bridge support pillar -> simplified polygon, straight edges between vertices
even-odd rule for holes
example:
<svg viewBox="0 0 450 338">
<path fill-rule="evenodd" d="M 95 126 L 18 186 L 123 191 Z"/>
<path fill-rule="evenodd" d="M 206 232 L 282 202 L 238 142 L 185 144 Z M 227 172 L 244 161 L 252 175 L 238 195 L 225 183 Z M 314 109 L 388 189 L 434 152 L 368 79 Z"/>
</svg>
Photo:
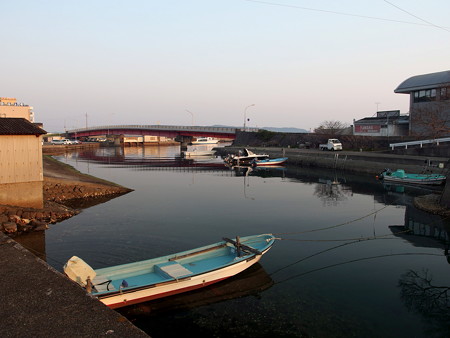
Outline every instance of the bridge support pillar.
<svg viewBox="0 0 450 338">
<path fill-rule="evenodd" d="M 180 142 L 180 150 L 182 151 L 186 151 L 187 149 L 188 144 L 192 142 L 193 137 L 191 136 L 186 136 L 178 135 L 175 139 L 175 141 Z"/>
</svg>

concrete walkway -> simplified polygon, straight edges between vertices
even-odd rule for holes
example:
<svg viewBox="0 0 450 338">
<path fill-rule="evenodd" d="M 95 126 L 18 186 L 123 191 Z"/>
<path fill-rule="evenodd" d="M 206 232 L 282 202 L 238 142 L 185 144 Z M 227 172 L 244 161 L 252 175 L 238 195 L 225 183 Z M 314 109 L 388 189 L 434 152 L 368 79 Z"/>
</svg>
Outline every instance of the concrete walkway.
<svg viewBox="0 0 450 338">
<path fill-rule="evenodd" d="M 148 337 L 148 335 L 131 324 L 127 319 L 89 295 L 83 290 L 60 273 L 35 256 L 4 234 L 0 232 L 0 337 L 96 337 L 100 336 L 125 337 Z"/>
</svg>

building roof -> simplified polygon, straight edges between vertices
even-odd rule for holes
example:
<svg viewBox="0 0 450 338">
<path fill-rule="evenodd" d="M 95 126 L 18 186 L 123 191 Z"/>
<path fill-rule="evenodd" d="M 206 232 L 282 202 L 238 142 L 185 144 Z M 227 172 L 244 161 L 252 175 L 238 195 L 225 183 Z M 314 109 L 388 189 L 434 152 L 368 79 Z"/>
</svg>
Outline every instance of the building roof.
<svg viewBox="0 0 450 338">
<path fill-rule="evenodd" d="M 450 69 L 449 71 L 445 71 L 427 74 L 414 76 L 409 78 L 401 83 L 394 91 L 396 93 L 409 93 L 416 90 L 436 88 L 444 84 L 450 84 Z"/>
<path fill-rule="evenodd" d="M 0 135 L 34 135 L 39 136 L 37 135 L 47 134 L 46 131 L 27 120 L 23 118 L 0 118 Z"/>
<path fill-rule="evenodd" d="M 375 124 L 386 125 L 387 121 L 390 124 L 404 124 L 409 123 L 409 116 L 407 115 L 401 115 L 399 116 L 390 116 L 389 118 L 383 117 L 384 118 L 376 117 L 368 117 L 355 121 L 354 124 Z"/>
</svg>

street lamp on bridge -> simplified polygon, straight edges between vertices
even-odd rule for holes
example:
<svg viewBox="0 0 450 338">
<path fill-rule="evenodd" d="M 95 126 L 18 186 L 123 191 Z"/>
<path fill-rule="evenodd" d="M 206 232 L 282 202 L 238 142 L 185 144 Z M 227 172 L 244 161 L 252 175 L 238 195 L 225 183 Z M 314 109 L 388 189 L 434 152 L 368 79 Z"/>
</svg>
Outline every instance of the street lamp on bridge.
<svg viewBox="0 0 450 338">
<path fill-rule="evenodd" d="M 191 113 L 192 119 L 192 127 L 194 124 L 194 114 L 190 111 L 186 109 L 186 113 L 187 111 L 190 115 Z"/>
<path fill-rule="evenodd" d="M 254 104 L 252 104 L 248 106 L 246 108 L 245 106 L 244 115 L 244 131 L 246 131 L 246 124 L 247 120 L 246 113 L 248 108 L 256 105 Z"/>
</svg>

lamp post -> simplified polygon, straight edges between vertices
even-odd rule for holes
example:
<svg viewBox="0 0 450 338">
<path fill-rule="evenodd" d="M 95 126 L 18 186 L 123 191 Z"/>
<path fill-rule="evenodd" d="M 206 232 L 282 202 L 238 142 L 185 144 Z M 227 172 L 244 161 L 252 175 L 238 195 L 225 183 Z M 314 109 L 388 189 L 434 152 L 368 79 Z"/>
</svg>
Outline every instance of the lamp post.
<svg viewBox="0 0 450 338">
<path fill-rule="evenodd" d="M 256 105 L 254 104 L 252 104 L 248 106 L 246 108 L 245 106 L 244 113 L 244 131 L 246 131 L 246 123 L 247 119 L 246 114 L 248 108 Z"/>
<path fill-rule="evenodd" d="M 187 111 L 190 115 L 191 113 L 192 119 L 192 127 L 194 124 L 194 114 L 188 110 L 186 108 L 186 113 Z"/>
</svg>

